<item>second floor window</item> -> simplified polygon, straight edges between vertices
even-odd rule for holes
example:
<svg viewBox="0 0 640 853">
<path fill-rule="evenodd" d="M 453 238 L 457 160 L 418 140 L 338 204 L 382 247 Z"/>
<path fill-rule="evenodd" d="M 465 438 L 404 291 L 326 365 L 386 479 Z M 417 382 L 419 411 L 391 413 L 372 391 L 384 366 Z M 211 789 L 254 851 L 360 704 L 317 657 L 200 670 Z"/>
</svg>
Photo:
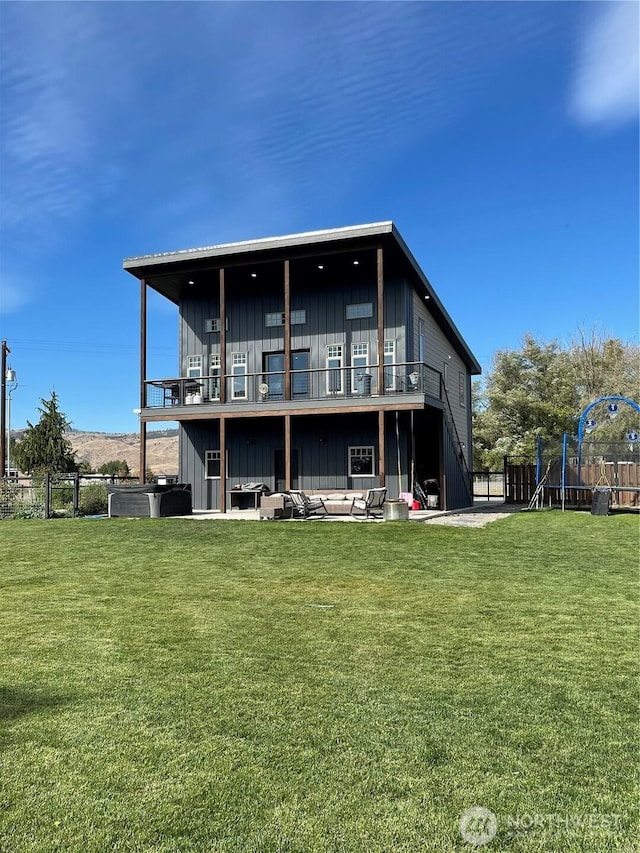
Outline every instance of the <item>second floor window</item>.
<svg viewBox="0 0 640 853">
<path fill-rule="evenodd" d="M 246 378 L 247 366 L 247 353 L 232 353 L 232 395 L 234 399 L 247 399 L 247 382 Z"/>
<path fill-rule="evenodd" d="M 386 340 L 384 343 L 384 354 L 383 358 L 385 367 L 384 368 L 384 378 L 385 390 L 396 390 L 396 385 L 395 368 L 394 368 L 396 357 L 396 344 L 395 340 Z"/>
<path fill-rule="evenodd" d="M 346 306 L 346 319 L 349 320 L 364 319 L 373 317 L 373 304 L 370 302 L 366 303 L 351 304 Z"/>
<path fill-rule="evenodd" d="M 344 393 L 343 384 L 343 345 L 329 345 L 326 349 L 326 363 L 327 393 L 332 395 Z"/>
<path fill-rule="evenodd" d="M 265 327 L 271 327 L 284 326 L 285 318 L 284 312 L 273 312 L 265 314 Z M 301 325 L 306 323 L 306 309 L 301 309 L 297 310 L 292 310 L 290 314 L 290 321 L 291 325 Z"/>
<path fill-rule="evenodd" d="M 187 357 L 187 378 L 198 378 L 202 376 L 202 362 L 203 360 L 201 355 L 191 355 Z"/>
<path fill-rule="evenodd" d="M 220 400 L 220 370 L 221 366 L 219 353 L 210 353 L 209 376 L 210 376 L 209 385 L 210 383 L 209 396 L 211 400 Z"/>
<path fill-rule="evenodd" d="M 371 382 L 371 377 L 368 369 L 369 363 L 369 345 L 367 342 L 351 343 L 351 365 L 352 369 L 351 373 L 352 391 L 361 394 L 370 394 Z"/>
</svg>

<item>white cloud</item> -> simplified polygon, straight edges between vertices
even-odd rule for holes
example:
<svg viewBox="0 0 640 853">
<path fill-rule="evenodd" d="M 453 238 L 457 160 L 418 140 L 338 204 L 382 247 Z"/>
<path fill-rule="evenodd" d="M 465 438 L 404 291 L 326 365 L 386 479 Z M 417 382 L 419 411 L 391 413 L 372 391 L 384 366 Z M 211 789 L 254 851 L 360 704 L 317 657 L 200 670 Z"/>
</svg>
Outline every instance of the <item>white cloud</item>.
<svg viewBox="0 0 640 853">
<path fill-rule="evenodd" d="M 637 119 L 639 114 L 639 17 L 640 5 L 633 1 L 606 3 L 590 19 L 582 38 L 571 95 L 570 109 L 573 116 L 583 124 L 619 124 Z"/>
<path fill-rule="evenodd" d="M 41 226 L 41 239 L 50 239 L 67 222 L 84 214 L 100 190 L 102 198 L 108 194 L 111 171 L 102 149 L 102 139 L 123 93 L 128 91 L 126 74 L 117 40 L 111 31 L 113 27 L 102 4 L 7 4 L 2 17 L 0 67 L 0 119 L 3 133 L 2 162 L 3 205 L 0 212 L 3 229 L 18 229 Z"/>
</svg>

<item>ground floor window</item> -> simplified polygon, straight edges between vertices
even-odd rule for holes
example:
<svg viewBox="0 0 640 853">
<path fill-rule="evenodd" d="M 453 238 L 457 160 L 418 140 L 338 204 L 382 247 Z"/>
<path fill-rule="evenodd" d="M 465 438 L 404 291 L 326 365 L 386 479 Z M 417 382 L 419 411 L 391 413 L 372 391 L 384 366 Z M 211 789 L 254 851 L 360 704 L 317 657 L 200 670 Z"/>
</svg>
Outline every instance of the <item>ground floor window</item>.
<svg viewBox="0 0 640 853">
<path fill-rule="evenodd" d="M 374 446 L 350 446 L 348 449 L 348 468 L 350 477 L 362 477 L 375 475 L 374 455 Z"/>
<path fill-rule="evenodd" d="M 205 469 L 206 473 L 205 475 L 207 479 L 220 478 L 220 450 L 209 450 L 205 452 Z"/>
</svg>

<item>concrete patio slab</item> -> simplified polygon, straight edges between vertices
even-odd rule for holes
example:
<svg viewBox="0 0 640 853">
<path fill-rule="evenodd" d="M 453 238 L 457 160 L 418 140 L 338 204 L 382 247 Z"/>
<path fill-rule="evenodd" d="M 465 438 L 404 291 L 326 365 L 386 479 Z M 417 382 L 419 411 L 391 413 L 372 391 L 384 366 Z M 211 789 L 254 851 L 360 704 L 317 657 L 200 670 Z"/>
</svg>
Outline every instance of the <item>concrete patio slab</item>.
<svg viewBox="0 0 640 853">
<path fill-rule="evenodd" d="M 409 522 L 415 522 L 444 525 L 479 528 L 524 509 L 522 505 L 499 504 L 492 502 L 479 502 L 468 508 L 446 511 L 432 510 L 409 511 Z M 225 513 L 215 510 L 194 510 L 191 515 L 178 517 L 198 520 L 231 521 L 260 521 L 259 510 L 233 510 Z M 307 522 L 383 523 L 383 519 L 368 519 L 346 515 L 318 515 L 303 520 Z M 303 519 L 285 519 L 279 520 L 261 519 L 273 523 L 288 523 L 301 521 Z"/>
</svg>

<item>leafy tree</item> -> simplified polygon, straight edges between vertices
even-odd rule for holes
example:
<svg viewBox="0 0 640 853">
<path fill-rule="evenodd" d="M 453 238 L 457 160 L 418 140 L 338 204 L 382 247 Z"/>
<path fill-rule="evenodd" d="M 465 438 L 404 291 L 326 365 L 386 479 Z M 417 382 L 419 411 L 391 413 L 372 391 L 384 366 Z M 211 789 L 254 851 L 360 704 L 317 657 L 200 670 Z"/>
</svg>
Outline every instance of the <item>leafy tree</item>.
<svg viewBox="0 0 640 853">
<path fill-rule="evenodd" d="M 626 344 L 595 329 L 587 333 L 581 328 L 571 342 L 570 353 L 578 397 L 580 413 L 591 403 L 601 397 L 619 395 L 638 402 L 640 398 L 640 349 L 637 344 Z M 638 429 L 638 414 L 630 407 L 620 403 L 618 417 L 612 421 L 608 416 L 606 402 L 595 406 L 589 413 L 589 417 L 596 421 L 597 427 L 591 438 L 597 442 L 619 442 L 629 429 Z"/>
<path fill-rule="evenodd" d="M 570 343 L 569 351 L 577 389 L 582 408 L 600 396 L 619 395 L 634 399 L 638 396 L 639 387 L 640 349 L 637 344 L 625 344 L 621 340 L 610 337 L 594 327 L 588 332 L 580 328 Z"/>
<path fill-rule="evenodd" d="M 121 477 L 130 475 L 130 470 L 126 460 L 113 460 L 105 463 L 98 468 L 98 473 L 106 475 L 121 476 Z"/>
<path fill-rule="evenodd" d="M 571 430 L 576 411 L 577 399 L 567 353 L 562 351 L 558 343 L 539 343 L 531 335 L 526 335 L 521 349 L 498 351 L 494 356 L 492 370 L 482 387 L 476 385 L 474 423 L 475 435 L 474 466 L 501 469 L 503 456 L 534 457 L 538 435 L 547 436 Z"/>
<path fill-rule="evenodd" d="M 579 416 L 586 406 L 598 397 L 616 394 L 638 400 L 638 348 L 593 330 L 589 334 L 581 330 L 568 346 L 563 347 L 558 341 L 541 342 L 526 334 L 520 349 L 498 351 L 494 356 L 492 369 L 484 381 L 475 381 L 473 389 L 474 444 L 474 468 L 501 469 L 504 455 L 535 459 L 537 438 L 549 439 L 565 432 L 575 436 Z M 628 413 L 622 411 L 614 423 L 608 422 L 605 405 L 604 417 L 600 418 L 603 439 L 623 441 L 626 426 L 637 425 L 637 417 L 629 407 Z"/>
<path fill-rule="evenodd" d="M 36 426 L 27 421 L 27 426 L 22 435 L 21 440 L 17 442 L 13 451 L 16 463 L 20 469 L 27 474 L 70 473 L 78 469 L 71 443 L 64 437 L 64 433 L 69 430 L 71 425 L 64 413 L 60 411 L 58 397 L 53 390 L 49 400 L 41 399 L 40 419 Z"/>
</svg>

